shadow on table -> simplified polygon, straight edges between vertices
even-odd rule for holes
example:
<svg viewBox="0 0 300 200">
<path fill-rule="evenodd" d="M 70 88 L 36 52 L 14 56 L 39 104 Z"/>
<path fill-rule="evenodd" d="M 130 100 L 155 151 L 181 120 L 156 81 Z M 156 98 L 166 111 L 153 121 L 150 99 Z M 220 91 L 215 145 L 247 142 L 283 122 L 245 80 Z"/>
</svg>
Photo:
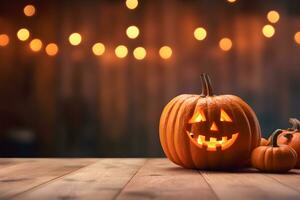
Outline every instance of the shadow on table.
<svg viewBox="0 0 300 200">
<path fill-rule="evenodd" d="M 284 173 L 273 173 L 263 172 L 253 168 L 240 168 L 242 169 L 228 170 L 199 170 L 197 171 L 204 173 L 202 172 L 212 173 L 210 172 L 219 173 L 242 173 L 240 174 L 247 173 L 257 173 L 262 174 L 260 173 L 271 174 L 278 174 L 291 175 L 298 175 L 296 174 L 300 175 L 300 172 L 297 172 L 292 170 L 288 172 Z M 165 170 L 174 172 L 178 172 L 179 173 L 185 171 L 196 171 L 196 169 L 186 169 L 179 166 L 177 167 L 169 167 L 165 168 Z"/>
</svg>

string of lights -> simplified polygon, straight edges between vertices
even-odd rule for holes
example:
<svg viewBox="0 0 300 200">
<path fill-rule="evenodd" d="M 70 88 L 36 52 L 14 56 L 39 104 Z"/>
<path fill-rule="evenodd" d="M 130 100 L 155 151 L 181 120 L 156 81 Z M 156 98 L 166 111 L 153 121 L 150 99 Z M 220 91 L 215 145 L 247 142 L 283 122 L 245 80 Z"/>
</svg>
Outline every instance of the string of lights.
<svg viewBox="0 0 300 200">
<path fill-rule="evenodd" d="M 37 38 L 30 38 L 31 34 L 27 28 L 22 28 L 17 31 L 17 37 L 20 41 L 24 42 L 30 40 L 29 45 L 30 49 L 34 52 L 40 52 L 43 48 L 48 56 L 56 56 L 59 51 L 59 45 L 53 42 L 44 45 L 41 39 Z M 279 22 L 280 18 L 280 14 L 275 10 L 270 10 L 266 16 L 268 23 L 262 27 L 262 34 L 267 38 L 272 38 L 275 34 L 276 30 L 274 25 Z M 205 40 L 208 34 L 206 29 L 203 27 L 196 27 L 193 34 L 195 39 L 198 41 L 202 41 Z M 220 49 L 226 52 L 232 49 L 233 43 L 231 39 L 227 37 L 219 39 L 219 45 Z M 164 45 L 159 49 L 158 53 L 162 59 L 168 59 L 172 57 L 173 50 L 170 46 Z M 135 39 L 139 37 L 140 33 L 139 28 L 135 25 L 130 25 L 126 30 L 126 34 L 129 39 Z M 102 56 L 105 52 L 105 46 L 102 42 L 97 42 L 91 47 L 92 53 L 96 56 Z M 146 58 L 147 54 L 147 50 L 143 47 L 139 46 L 134 49 L 132 53 L 135 59 L 142 60 Z M 70 34 L 68 38 L 69 42 L 72 46 L 76 46 L 80 45 L 82 41 L 82 37 L 80 33 L 75 32 Z M 124 45 L 118 45 L 115 49 L 115 53 L 116 57 L 121 58 L 125 58 L 128 54 L 128 48 Z M 35 6 L 31 4 L 24 7 L 23 12 L 26 17 L 32 17 L 36 15 L 36 10 Z M 8 34 L 2 33 L 0 36 L 0 47 L 4 47 L 10 44 L 10 38 Z M 138 0 L 126 0 L 125 3 L 126 7 L 130 10 L 133 10 L 137 8 L 139 3 Z M 294 41 L 300 45 L 300 30 L 294 34 Z M 234 3 L 238 0 L 227 0 L 228 3 Z"/>
</svg>

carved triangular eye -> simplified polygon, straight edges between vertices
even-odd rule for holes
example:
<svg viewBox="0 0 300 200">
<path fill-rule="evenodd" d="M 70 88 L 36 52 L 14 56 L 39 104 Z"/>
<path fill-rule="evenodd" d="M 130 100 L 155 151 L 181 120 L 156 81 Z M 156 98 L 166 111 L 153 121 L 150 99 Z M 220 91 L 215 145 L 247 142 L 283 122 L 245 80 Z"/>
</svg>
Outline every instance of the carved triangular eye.
<svg viewBox="0 0 300 200">
<path fill-rule="evenodd" d="M 189 121 L 189 123 L 195 123 L 199 122 L 206 121 L 205 115 L 204 115 L 202 111 L 196 111 L 196 112 Z"/>
<path fill-rule="evenodd" d="M 226 112 L 222 109 L 221 108 L 220 121 L 231 122 L 232 122 L 232 120 Z"/>
</svg>

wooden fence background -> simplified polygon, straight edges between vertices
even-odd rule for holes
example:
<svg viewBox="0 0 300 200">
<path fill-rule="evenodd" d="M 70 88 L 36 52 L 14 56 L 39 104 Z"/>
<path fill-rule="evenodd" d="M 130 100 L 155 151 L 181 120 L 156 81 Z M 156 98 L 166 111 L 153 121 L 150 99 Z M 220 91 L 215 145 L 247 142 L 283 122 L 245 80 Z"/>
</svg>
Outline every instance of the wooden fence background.
<svg viewBox="0 0 300 200">
<path fill-rule="evenodd" d="M 160 114 L 164 106 L 171 98 L 183 93 L 200 93 L 200 74 L 205 72 L 211 75 L 215 91 L 219 94 L 228 93 L 238 95 L 247 101 L 257 113 L 264 134 L 268 134 L 277 127 L 288 127 L 287 120 L 291 116 L 300 118 L 300 46 L 295 43 L 293 38 L 296 31 L 300 31 L 300 2 L 295 0 L 285 1 L 254 1 L 238 0 L 234 5 L 222 0 L 191 0 L 187 1 L 171 0 L 141 0 L 138 9 L 128 10 L 122 1 L 57 1 L 16 1 L 0 1 L 0 32 L 7 32 L 11 37 L 10 45 L 0 49 L 0 143 L 2 147 L 1 156 L 17 155 L 34 156 L 99 156 L 104 157 L 157 156 L 163 155 L 158 139 L 158 125 Z M 31 52 L 27 44 L 17 40 L 15 34 L 20 27 L 29 27 L 34 37 L 40 38 L 45 42 L 57 42 L 60 50 L 56 58 L 49 57 L 44 52 L 36 53 Z M 34 148 L 25 155 L 26 149 L 15 149 L 9 142 L 11 132 L 16 129 L 29 130 L 33 133 Z M 281 15 L 280 21 L 274 25 L 276 32 L 273 38 L 267 39 L 261 33 L 262 27 L 267 24 L 266 13 L 275 8 Z M 106 53 L 98 58 L 92 54 L 91 47 L 97 40 L 106 44 Z M 140 36 L 134 40 L 127 39 L 125 32 L 126 28 L 133 23 L 140 28 Z M 133 58 L 132 51 L 137 46 L 144 46 L 148 53 L 146 59 L 139 62 Z M 83 37 L 82 44 L 77 47 L 69 46 L 68 37 L 71 32 L 80 32 Z M 23 17 L 22 9 L 28 2 L 37 6 L 37 16 L 30 18 Z M 231 37 L 234 47 L 228 52 L 221 51 L 217 42 L 223 37 Z M 129 54 L 124 60 L 114 56 L 114 48 L 120 44 L 128 45 Z M 164 45 L 170 45 L 174 51 L 170 60 L 164 60 L 159 57 L 158 49 Z M 208 35 L 204 41 L 200 42 L 194 39 L 193 32 L 198 25 L 206 28 Z"/>
</svg>

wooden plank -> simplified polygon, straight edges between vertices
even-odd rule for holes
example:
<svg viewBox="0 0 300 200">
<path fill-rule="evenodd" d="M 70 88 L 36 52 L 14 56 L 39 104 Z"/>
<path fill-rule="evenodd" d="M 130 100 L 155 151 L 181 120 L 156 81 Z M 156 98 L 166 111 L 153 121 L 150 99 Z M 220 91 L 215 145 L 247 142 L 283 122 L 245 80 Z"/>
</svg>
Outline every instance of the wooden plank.
<svg viewBox="0 0 300 200">
<path fill-rule="evenodd" d="M 220 199 L 224 200 L 241 199 L 245 200 L 250 199 L 265 199 L 263 200 L 272 199 L 272 200 L 276 199 L 280 200 L 285 199 L 300 199 L 300 193 L 291 188 L 276 181 L 272 178 L 267 175 L 254 170 L 248 170 L 237 172 L 201 172 L 203 176 L 208 183 L 214 191 L 218 197 Z"/>
<path fill-rule="evenodd" d="M 31 199 L 29 200 L 38 199 L 47 199 L 51 200 L 56 199 L 93 199 L 97 198 L 104 199 L 113 199 L 120 191 L 126 184 L 135 174 L 145 162 L 145 159 L 101 159 L 101 160 L 89 166 L 47 184 L 39 187 L 34 190 L 30 191 L 19 196 L 18 195 L 19 199 Z"/>
<path fill-rule="evenodd" d="M 96 161 L 92 159 L 28 159 L 28 162 L 25 162 L 5 168 L 0 170 L 0 199 L 6 199 L 28 190 L 39 185 L 74 171 Z"/>
<path fill-rule="evenodd" d="M 22 163 L 31 161 L 31 159 L 26 159 L 10 158 L 0 158 L 0 170 L 4 169 L 4 168 L 13 166 L 17 164 L 21 164 Z"/>
<path fill-rule="evenodd" d="M 194 170 L 188 170 L 177 166 L 170 161 L 166 159 L 149 159 L 145 164 L 139 171 L 125 187 L 117 197 L 116 199 L 184 199 L 193 199 L 201 197 L 201 199 L 208 199 L 212 200 L 217 198 L 216 197 L 213 192 L 198 171 Z"/>
<path fill-rule="evenodd" d="M 271 177 L 282 184 L 294 189 L 295 190 L 299 192 L 300 192 L 300 186 L 299 188 L 300 182 L 300 169 L 294 169 L 289 172 L 290 173 L 284 174 L 268 174 L 269 177 Z"/>
</svg>

